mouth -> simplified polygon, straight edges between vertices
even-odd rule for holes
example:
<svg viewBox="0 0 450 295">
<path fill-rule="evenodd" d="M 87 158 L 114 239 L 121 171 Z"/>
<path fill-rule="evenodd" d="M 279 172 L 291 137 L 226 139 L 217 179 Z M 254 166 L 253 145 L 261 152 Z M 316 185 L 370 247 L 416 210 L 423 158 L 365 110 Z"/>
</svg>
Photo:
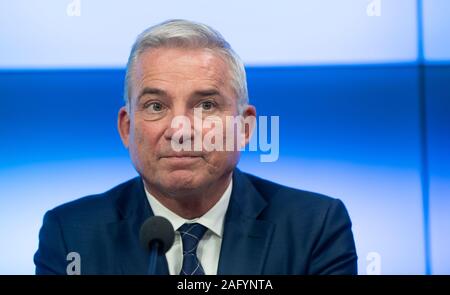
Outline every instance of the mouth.
<svg viewBox="0 0 450 295">
<path fill-rule="evenodd" d="M 193 158 L 202 157 L 202 154 L 196 153 L 189 153 L 183 152 L 185 153 L 175 153 L 165 154 L 160 157 L 162 158 Z"/>
<path fill-rule="evenodd" d="M 187 166 L 191 165 L 200 160 L 203 158 L 201 155 L 183 154 L 175 154 L 171 155 L 166 155 L 161 157 L 161 161 L 162 160 L 168 163 L 169 165 L 174 166 Z"/>
</svg>

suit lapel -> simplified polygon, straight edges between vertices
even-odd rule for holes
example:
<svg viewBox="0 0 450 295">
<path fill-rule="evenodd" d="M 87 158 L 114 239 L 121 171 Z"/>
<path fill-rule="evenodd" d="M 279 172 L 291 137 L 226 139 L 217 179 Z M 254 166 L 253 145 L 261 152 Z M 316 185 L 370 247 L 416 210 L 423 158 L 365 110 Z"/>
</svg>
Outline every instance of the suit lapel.
<svg viewBox="0 0 450 295">
<path fill-rule="evenodd" d="M 233 175 L 233 188 L 229 206 L 225 218 L 224 232 L 218 270 L 218 274 L 262 274 L 265 260 L 269 247 L 274 228 L 274 224 L 266 221 L 256 219 L 266 206 L 266 202 L 246 176 L 236 168 Z"/>
<path fill-rule="evenodd" d="M 120 215 L 120 220 L 115 223 L 109 223 L 108 228 L 109 232 L 113 239 L 115 257 L 113 257 L 117 271 L 123 274 L 147 274 L 148 262 L 148 252 L 143 249 L 139 242 L 139 231 L 141 226 L 146 219 L 154 215 L 146 197 L 142 179 L 138 176 L 134 181 L 130 189 L 121 193 L 117 198 L 116 205 Z M 169 274 L 166 257 L 164 256 L 157 261 L 157 274 Z"/>
</svg>

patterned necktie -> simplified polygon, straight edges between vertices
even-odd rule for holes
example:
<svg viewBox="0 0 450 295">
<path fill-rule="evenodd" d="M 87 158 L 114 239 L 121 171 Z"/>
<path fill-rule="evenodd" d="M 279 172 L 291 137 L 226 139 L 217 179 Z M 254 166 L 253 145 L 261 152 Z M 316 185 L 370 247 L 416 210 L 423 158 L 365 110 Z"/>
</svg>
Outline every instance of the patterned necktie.
<svg viewBox="0 0 450 295">
<path fill-rule="evenodd" d="M 197 257 L 196 253 L 199 242 L 205 233 L 207 228 L 200 224 L 196 223 L 185 223 L 177 230 L 180 234 L 182 239 L 183 253 L 183 259 L 182 268 L 179 275 L 205 275 L 204 271 Z"/>
</svg>

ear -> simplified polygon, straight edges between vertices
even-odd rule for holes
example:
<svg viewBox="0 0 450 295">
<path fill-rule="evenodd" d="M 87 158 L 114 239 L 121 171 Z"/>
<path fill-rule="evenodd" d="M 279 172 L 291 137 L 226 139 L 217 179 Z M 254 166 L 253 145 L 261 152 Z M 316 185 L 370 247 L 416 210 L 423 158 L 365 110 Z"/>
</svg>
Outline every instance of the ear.
<svg viewBox="0 0 450 295">
<path fill-rule="evenodd" d="M 243 144 L 242 148 L 246 146 L 249 143 L 254 131 L 256 123 L 256 108 L 252 105 L 247 105 L 244 110 L 242 114 L 244 121 L 243 127 L 241 131 L 243 133 L 241 134 L 242 138 L 241 143 Z"/>
<path fill-rule="evenodd" d="M 129 114 L 126 106 L 122 106 L 124 107 L 121 107 L 118 113 L 118 130 L 122 141 L 125 147 L 128 148 L 129 144 L 130 124 L 130 116 Z"/>
</svg>

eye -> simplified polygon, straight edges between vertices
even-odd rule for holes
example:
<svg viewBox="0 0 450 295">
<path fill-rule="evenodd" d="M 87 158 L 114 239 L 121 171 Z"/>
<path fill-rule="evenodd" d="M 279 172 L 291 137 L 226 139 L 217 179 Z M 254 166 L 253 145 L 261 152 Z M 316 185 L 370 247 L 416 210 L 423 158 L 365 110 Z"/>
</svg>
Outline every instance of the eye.
<svg viewBox="0 0 450 295">
<path fill-rule="evenodd" d="M 209 101 L 204 101 L 199 104 L 199 105 L 202 109 L 204 111 L 210 111 L 216 107 L 216 103 L 212 101 L 207 100 Z"/>
<path fill-rule="evenodd" d="M 160 112 L 164 111 L 165 108 L 163 104 L 159 102 L 149 102 L 144 105 L 144 107 L 148 112 L 153 113 L 160 113 Z"/>
</svg>

